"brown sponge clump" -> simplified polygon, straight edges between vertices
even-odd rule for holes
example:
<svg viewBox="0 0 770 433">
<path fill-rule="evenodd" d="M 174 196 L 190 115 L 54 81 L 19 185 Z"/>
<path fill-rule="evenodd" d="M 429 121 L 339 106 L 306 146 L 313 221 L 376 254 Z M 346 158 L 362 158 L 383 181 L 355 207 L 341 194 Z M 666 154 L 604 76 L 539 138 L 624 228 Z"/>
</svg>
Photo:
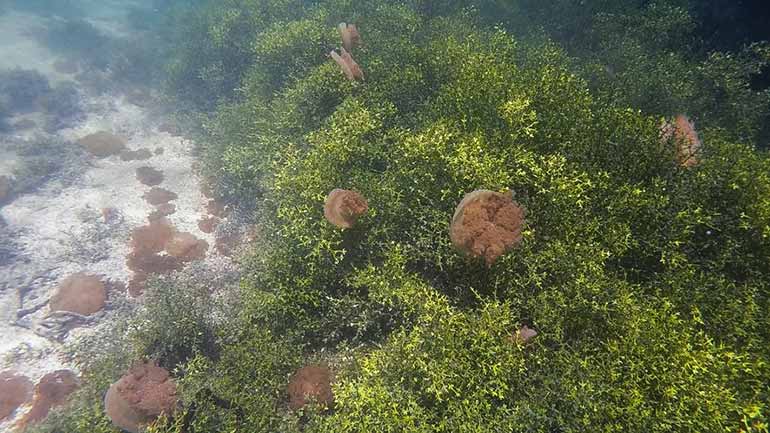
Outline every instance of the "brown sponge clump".
<svg viewBox="0 0 770 433">
<path fill-rule="evenodd" d="M 121 153 L 125 148 L 125 141 L 120 137 L 105 131 L 95 133 L 85 136 L 78 140 L 78 143 L 94 156 L 102 158 Z"/>
<path fill-rule="evenodd" d="M 141 427 L 151 423 L 162 414 L 172 415 L 177 405 L 177 389 L 167 370 L 150 362 L 141 362 L 133 365 L 126 375 L 111 385 L 105 396 L 105 412 L 115 426 L 132 433 L 138 433 Z"/>
<path fill-rule="evenodd" d="M 107 296 L 105 285 L 98 277 L 86 274 L 81 272 L 71 275 L 61 282 L 53 296 L 50 299 L 49 303 L 51 311 L 65 311 L 72 312 L 83 315 L 90 315 L 99 311 L 104 307 Z"/>
<path fill-rule="evenodd" d="M 329 222 L 340 228 L 351 228 L 359 217 L 368 211 L 368 202 L 362 195 L 357 192 L 343 189 L 334 189 L 329 194 L 326 199 L 324 207 L 324 215 Z"/>
<path fill-rule="evenodd" d="M 18 375 L 10 371 L 0 372 L 0 422 L 4 421 L 10 416 L 22 405 L 28 402 L 32 399 L 33 384 L 30 379 L 24 376 Z"/>
<path fill-rule="evenodd" d="M 513 201 L 510 194 L 503 194 L 487 190 L 477 190 L 466 195 L 457 207 L 452 220 L 450 231 L 452 243 L 459 250 L 473 257 L 483 258 L 489 267 L 501 256 L 521 241 L 521 232 L 524 221 L 524 210 L 519 204 Z"/>
<path fill-rule="evenodd" d="M 333 405 L 334 399 L 331 387 L 332 374 L 328 367 L 317 365 L 308 365 L 298 370 L 292 377 L 288 386 L 289 402 L 289 407 L 293 410 L 299 410 L 311 402 L 315 402 L 330 409 Z"/>
</svg>

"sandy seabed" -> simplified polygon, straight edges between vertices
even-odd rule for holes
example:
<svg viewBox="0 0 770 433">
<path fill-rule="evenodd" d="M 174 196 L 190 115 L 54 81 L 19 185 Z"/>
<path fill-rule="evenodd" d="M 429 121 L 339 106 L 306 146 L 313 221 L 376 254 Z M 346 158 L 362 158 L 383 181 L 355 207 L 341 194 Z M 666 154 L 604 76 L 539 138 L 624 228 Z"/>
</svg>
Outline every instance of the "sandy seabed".
<svg viewBox="0 0 770 433">
<path fill-rule="evenodd" d="M 86 117 L 74 127 L 58 131 L 55 135 L 77 147 L 76 140 L 94 132 L 107 131 L 124 138 L 128 150 L 147 149 L 154 153 L 148 160 L 124 161 L 117 155 L 104 158 L 89 157 L 84 169 L 71 183 L 52 178 L 34 192 L 20 195 L 0 207 L 0 218 L 6 225 L 4 233 L 14 238 L 1 240 L 16 245 L 17 255 L 10 262 L 0 265 L 0 371 L 11 370 L 27 376 L 34 382 L 47 373 L 60 369 L 75 369 L 62 354 L 62 345 L 110 321 L 121 308 L 139 302 L 126 296 L 125 286 L 133 274 L 126 265 L 131 229 L 147 224 L 147 216 L 155 209 L 141 197 L 151 188 L 137 181 L 136 169 L 145 165 L 163 171 L 164 179 L 159 186 L 177 194 L 176 211 L 167 218 L 179 231 L 188 232 L 214 246 L 213 236 L 199 231 L 198 222 L 205 214 L 207 199 L 201 194 L 199 181 L 194 172 L 193 142 L 157 130 L 163 119 L 143 108 L 133 104 L 122 94 L 95 95 L 84 92 Z M 52 65 L 61 58 L 37 42 L 33 31 L 46 27 L 46 19 L 32 15 L 10 12 L 0 16 L 0 69 L 34 69 L 45 75 L 52 84 L 75 78 L 56 71 Z M 48 300 L 60 281 L 77 271 L 99 276 L 108 286 L 108 300 L 105 310 L 71 326 L 62 334 L 60 319 L 50 315 Z M 0 175 L 11 176 L 18 162 L 10 143 L 46 135 L 40 128 L 0 135 Z M 0 424 L 0 431 L 7 431 L 23 413 L 23 408 L 11 419 Z M 101 15 L 95 17 L 102 27 L 108 25 L 110 17 L 101 8 Z M 114 218 L 107 224 L 101 212 L 108 208 L 115 209 Z M 206 260 L 222 260 L 222 257 L 211 257 Z M 213 248 L 209 248 L 209 256 L 214 256 Z M 25 118 L 36 118 L 34 112 Z"/>
</svg>

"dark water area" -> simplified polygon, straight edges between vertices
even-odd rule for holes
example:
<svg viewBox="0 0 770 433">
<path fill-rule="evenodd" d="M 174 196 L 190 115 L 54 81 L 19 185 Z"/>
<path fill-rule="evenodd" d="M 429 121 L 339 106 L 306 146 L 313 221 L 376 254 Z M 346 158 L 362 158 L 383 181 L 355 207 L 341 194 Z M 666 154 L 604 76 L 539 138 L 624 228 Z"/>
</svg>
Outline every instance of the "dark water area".
<svg viewBox="0 0 770 433">
<path fill-rule="evenodd" d="M 697 2 L 692 8 L 701 23 L 700 32 L 707 45 L 715 49 L 724 50 L 736 50 L 747 44 L 760 41 L 770 41 L 770 2 L 763 0 L 714 0 Z"/>
</svg>

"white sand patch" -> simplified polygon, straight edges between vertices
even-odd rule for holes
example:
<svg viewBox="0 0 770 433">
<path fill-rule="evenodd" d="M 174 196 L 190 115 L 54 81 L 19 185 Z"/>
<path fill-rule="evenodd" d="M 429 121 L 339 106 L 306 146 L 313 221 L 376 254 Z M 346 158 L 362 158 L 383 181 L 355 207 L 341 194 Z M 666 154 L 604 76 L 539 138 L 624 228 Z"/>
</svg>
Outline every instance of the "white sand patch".
<svg viewBox="0 0 770 433">
<path fill-rule="evenodd" d="M 0 208 L 0 219 L 4 220 L 19 252 L 12 262 L 0 266 L 0 370 L 15 370 L 36 381 L 45 374 L 61 368 L 75 368 L 61 357 L 63 343 L 90 332 L 101 323 L 108 323 L 118 312 L 112 303 L 122 296 L 111 291 L 106 310 L 78 322 L 66 336 L 57 337 L 57 322 L 52 319 L 47 303 L 59 283 L 73 272 L 84 272 L 100 276 L 103 281 L 127 283 L 133 274 L 126 265 L 131 229 L 148 223 L 147 216 L 155 209 L 141 197 L 151 188 L 140 183 L 135 176 L 137 167 L 148 166 L 163 172 L 164 180 L 159 186 L 177 194 L 176 212 L 168 217 L 178 230 L 189 232 L 210 243 L 206 263 L 217 269 L 226 269 L 231 261 L 214 253 L 214 236 L 199 231 L 198 222 L 206 213 L 205 206 L 208 200 L 201 194 L 198 180 L 193 171 L 193 144 L 187 140 L 157 131 L 158 119 L 117 95 L 87 96 L 85 103 L 86 119 L 74 128 L 59 131 L 58 136 L 76 145 L 77 138 L 99 131 L 107 131 L 123 137 L 131 150 L 147 149 L 154 153 L 150 159 L 142 161 L 123 161 L 117 155 L 102 159 L 91 158 L 88 165 L 74 182 L 64 184 L 54 178 L 34 192 L 22 195 Z M 0 68 L 18 67 L 38 70 L 54 82 L 71 78 L 53 70 L 52 63 L 58 58 L 34 39 L 35 29 L 45 25 L 46 19 L 13 12 L 0 16 L 3 37 L 0 41 Z M 10 174 L 17 165 L 16 154 L 3 148 L 0 136 L 0 174 Z M 42 133 L 39 127 L 16 133 L 18 138 L 29 138 Z M 122 13 L 105 7 L 97 20 L 106 20 Z M 107 222 L 101 212 L 107 208 L 116 209 L 118 217 Z M 11 427 L 12 421 L 0 423 L 0 432 Z M 157 148 L 163 148 L 163 154 L 154 154 Z"/>
</svg>

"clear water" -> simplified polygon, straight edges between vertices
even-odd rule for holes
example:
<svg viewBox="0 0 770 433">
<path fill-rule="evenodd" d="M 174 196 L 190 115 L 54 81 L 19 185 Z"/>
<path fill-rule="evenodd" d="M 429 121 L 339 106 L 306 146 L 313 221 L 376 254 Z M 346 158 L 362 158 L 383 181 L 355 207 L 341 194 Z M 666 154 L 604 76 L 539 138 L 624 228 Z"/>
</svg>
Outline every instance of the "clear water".
<svg viewBox="0 0 770 433">
<path fill-rule="evenodd" d="M 184 260 L 192 275 L 203 275 L 222 285 L 237 285 L 241 269 L 229 252 L 227 240 L 249 228 L 250 217 L 226 212 L 224 204 L 212 198 L 200 173 L 201 155 L 190 129 L 179 123 L 177 107 L 169 103 L 166 86 L 168 55 L 179 40 L 169 16 L 174 11 L 202 8 L 205 1 L 142 0 L 0 0 L 0 371 L 24 375 L 34 384 L 53 371 L 79 370 L 72 356 L 80 337 L 96 334 L 141 308 L 141 294 L 147 275 L 130 265 L 137 228 L 145 227 L 148 244 L 170 235 L 185 254 L 199 254 L 194 260 Z M 698 50 L 736 52 L 749 43 L 770 38 L 770 14 L 761 2 L 689 2 L 693 15 L 700 21 Z M 579 59 L 603 48 L 582 45 L 590 37 L 579 32 L 579 24 L 541 20 L 542 31 Z M 668 117 L 679 113 L 655 95 L 632 95 L 627 101 L 635 108 Z M 466 4 L 472 8 L 513 15 L 524 2 L 491 1 Z M 770 87 L 770 68 L 746 71 L 751 92 L 761 93 Z M 752 137 L 740 137 L 759 150 L 770 144 L 770 121 Z M 29 407 L 23 407 L 0 421 L 0 431 L 12 431 Z M 612 14 L 614 5 L 587 1 L 588 17 Z M 79 277 L 78 287 L 93 286 L 85 296 L 68 299 L 67 283 Z M 607 64 L 604 78 L 624 80 L 623 66 Z M 531 16 L 547 17 L 550 10 L 577 3 L 553 1 Z M 515 35 L 519 29 L 510 23 L 501 24 Z M 440 2 L 422 2 L 427 10 Z M 180 270 L 172 265 L 158 273 Z M 709 123 L 708 115 L 694 120 Z M 209 109 L 218 101 L 208 99 Z M 168 246 L 165 255 L 176 254 Z"/>
</svg>

